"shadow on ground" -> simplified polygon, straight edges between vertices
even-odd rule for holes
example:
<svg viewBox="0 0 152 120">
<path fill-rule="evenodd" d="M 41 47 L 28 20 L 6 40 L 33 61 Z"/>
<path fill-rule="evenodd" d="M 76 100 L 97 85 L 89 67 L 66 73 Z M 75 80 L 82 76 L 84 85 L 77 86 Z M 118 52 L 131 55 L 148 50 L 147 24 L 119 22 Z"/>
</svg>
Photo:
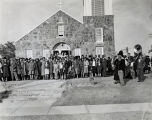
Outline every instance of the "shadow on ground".
<svg viewBox="0 0 152 120">
<path fill-rule="evenodd" d="M 125 83 L 126 84 L 134 79 L 131 78 L 129 79 L 130 78 L 126 78 L 124 79 Z M 146 76 L 144 76 L 143 80 L 139 82 L 143 82 L 147 79 L 149 78 Z M 137 79 L 138 79 L 138 78 L 137 77 Z"/>
<path fill-rule="evenodd" d="M 1 92 L 0 95 L 0 103 L 2 103 L 4 99 L 7 99 L 12 92 L 13 91 L 3 91 L 5 92 Z"/>
</svg>

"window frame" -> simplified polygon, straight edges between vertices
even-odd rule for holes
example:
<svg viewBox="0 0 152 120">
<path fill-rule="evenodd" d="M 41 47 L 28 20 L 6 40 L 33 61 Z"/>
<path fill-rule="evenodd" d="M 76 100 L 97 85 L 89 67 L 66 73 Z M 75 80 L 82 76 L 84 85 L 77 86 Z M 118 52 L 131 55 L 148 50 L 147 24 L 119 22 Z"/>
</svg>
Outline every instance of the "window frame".
<svg viewBox="0 0 152 120">
<path fill-rule="evenodd" d="M 58 37 L 65 37 L 65 30 L 64 25 L 58 25 Z"/>
<path fill-rule="evenodd" d="M 103 38 L 103 28 L 95 28 L 95 34 L 96 42 L 99 43 L 97 42 L 101 43 L 104 43 Z"/>
</svg>

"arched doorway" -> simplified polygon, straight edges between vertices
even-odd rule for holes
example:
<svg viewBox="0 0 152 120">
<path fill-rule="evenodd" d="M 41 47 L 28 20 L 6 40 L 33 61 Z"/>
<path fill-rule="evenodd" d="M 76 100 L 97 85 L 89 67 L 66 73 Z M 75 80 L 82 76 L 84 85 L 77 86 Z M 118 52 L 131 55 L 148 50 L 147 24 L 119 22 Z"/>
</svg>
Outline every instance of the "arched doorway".
<svg viewBox="0 0 152 120">
<path fill-rule="evenodd" d="M 53 54 L 64 55 L 70 55 L 71 53 L 71 49 L 69 45 L 63 42 L 61 43 L 57 43 L 53 48 Z"/>
</svg>

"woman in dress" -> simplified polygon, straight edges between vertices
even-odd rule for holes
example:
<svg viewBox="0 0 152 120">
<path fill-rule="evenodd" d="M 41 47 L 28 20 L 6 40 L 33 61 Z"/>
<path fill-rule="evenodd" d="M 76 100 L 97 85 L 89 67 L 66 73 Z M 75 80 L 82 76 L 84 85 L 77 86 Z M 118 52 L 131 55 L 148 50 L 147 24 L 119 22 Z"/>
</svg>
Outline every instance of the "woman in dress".
<svg viewBox="0 0 152 120">
<path fill-rule="evenodd" d="M 63 79 L 63 64 L 64 64 L 62 59 L 60 59 L 59 64 L 59 69 L 60 73 L 59 71 L 60 75 L 60 79 Z"/>
<path fill-rule="evenodd" d="M 54 67 L 53 67 L 54 69 L 53 74 L 54 72 L 54 76 L 57 81 L 58 78 L 59 66 L 57 59 L 56 61 L 55 59 L 54 63 Z"/>
<path fill-rule="evenodd" d="M 49 77 L 49 62 L 50 61 L 46 60 L 45 65 L 45 79 L 47 79 L 48 81 Z"/>
<path fill-rule="evenodd" d="M 35 80 L 39 79 L 39 75 L 42 73 L 39 71 L 39 59 L 35 59 L 34 64 L 34 79 L 37 79 Z"/>
<path fill-rule="evenodd" d="M 84 78 L 87 74 L 88 77 L 88 69 L 89 63 L 87 59 L 85 57 L 84 62 L 84 76 L 83 74 Z"/>
<path fill-rule="evenodd" d="M 34 78 L 34 60 L 32 58 L 29 63 L 29 70 L 30 80 L 33 80 Z"/>
<path fill-rule="evenodd" d="M 76 75 L 76 78 L 78 78 L 80 73 L 80 63 L 78 59 L 77 58 L 74 62 L 74 66 Z"/>
<path fill-rule="evenodd" d="M 41 63 L 41 75 L 43 78 L 44 81 L 45 77 L 45 58 L 42 58 Z"/>
<path fill-rule="evenodd" d="M 64 60 L 63 69 L 64 79 L 67 79 L 68 78 L 68 74 L 69 64 L 67 57 L 66 56 Z"/>
</svg>

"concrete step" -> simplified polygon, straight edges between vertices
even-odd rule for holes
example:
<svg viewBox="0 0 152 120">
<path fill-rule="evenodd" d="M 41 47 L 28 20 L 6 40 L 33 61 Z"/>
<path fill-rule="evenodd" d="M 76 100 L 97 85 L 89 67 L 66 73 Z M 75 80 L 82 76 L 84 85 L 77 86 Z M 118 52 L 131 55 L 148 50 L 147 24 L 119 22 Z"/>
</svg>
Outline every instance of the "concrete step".
<svg viewBox="0 0 152 120">
<path fill-rule="evenodd" d="M 44 90 L 44 88 L 40 88 L 40 87 L 36 89 L 34 88 L 31 89 L 27 88 L 21 89 L 17 89 L 13 90 L 11 94 L 9 95 L 8 99 L 4 99 L 3 102 L 19 102 L 28 101 L 32 101 L 43 100 L 43 101 L 52 99 L 56 99 L 60 97 L 61 97 L 62 94 L 64 90 L 64 88 L 62 88 L 59 86 L 60 87 L 53 88 L 53 89 L 49 87 L 47 88 L 46 86 Z"/>
<path fill-rule="evenodd" d="M 152 104 L 151 103 L 147 103 L 123 104 L 119 104 L 99 105 L 91 105 L 71 106 L 60 106 L 50 107 L 47 103 L 41 102 L 34 103 L 33 101 L 33 103 L 24 105 L 21 105 L 21 107 L 15 111 L 12 111 L 11 113 L 11 109 L 4 109 L 0 112 L 0 116 L 2 116 L 1 113 L 3 113 L 3 117 L 0 118 L 6 118 L 13 117 L 13 120 L 23 120 L 22 116 L 23 117 L 24 115 L 24 120 L 33 119 L 40 120 L 44 119 L 47 120 L 51 119 L 52 120 L 151 120 L 152 116 L 152 107 L 151 109 Z M 4 114 L 5 111 L 7 111 L 11 114 Z M 37 119 L 36 116 L 39 116 Z"/>
</svg>

